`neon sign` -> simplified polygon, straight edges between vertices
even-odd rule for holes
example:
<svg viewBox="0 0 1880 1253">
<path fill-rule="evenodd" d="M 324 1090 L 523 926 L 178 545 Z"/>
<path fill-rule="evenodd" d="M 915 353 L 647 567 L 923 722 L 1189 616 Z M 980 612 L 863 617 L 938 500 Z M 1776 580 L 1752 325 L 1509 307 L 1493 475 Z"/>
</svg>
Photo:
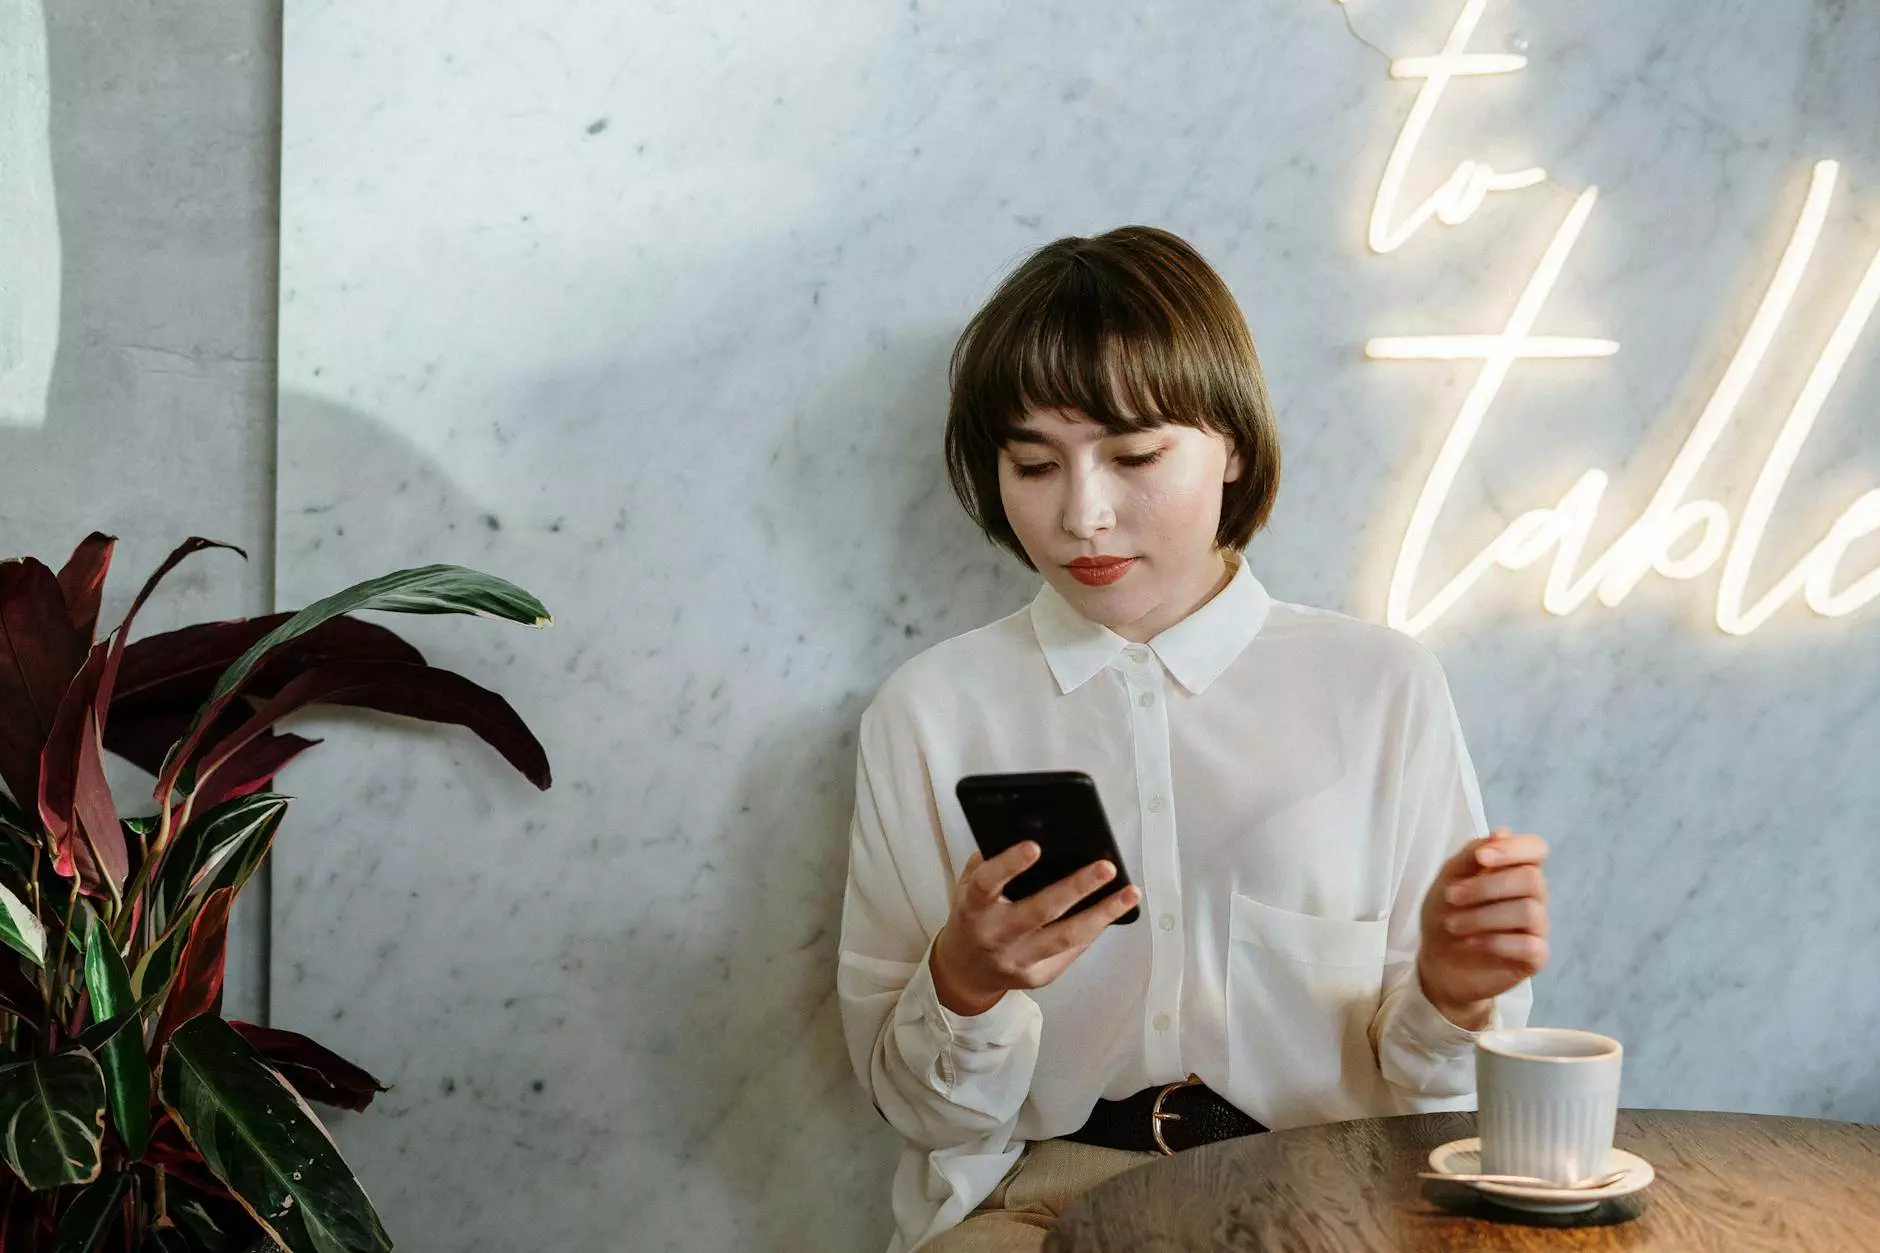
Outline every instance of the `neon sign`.
<svg viewBox="0 0 1880 1253">
<path fill-rule="evenodd" d="M 1807 606 L 1821 616 L 1841 616 L 1880 596 L 1880 568 L 1835 591 L 1840 562 L 1854 541 L 1880 530 L 1880 489 L 1865 492 L 1836 519 L 1823 538 L 1756 603 L 1744 606 L 1748 574 L 1793 463 L 1880 298 L 1880 251 L 1875 254 L 1789 411 L 1732 532 L 1726 507 L 1714 499 L 1686 498 L 1692 483 L 1760 368 L 1814 253 L 1837 179 L 1837 162 L 1816 163 L 1801 211 L 1773 276 L 1728 366 L 1644 511 L 1608 549 L 1575 577 L 1610 476 L 1589 468 L 1555 505 L 1522 513 L 1421 607 L 1411 607 L 1411 590 L 1445 499 L 1512 366 L 1520 360 L 1611 356 L 1620 346 L 1610 339 L 1535 335 L 1533 328 L 1598 199 L 1596 186 L 1578 193 L 1499 332 L 1373 338 L 1364 349 L 1372 360 L 1479 360 L 1482 368 L 1462 403 L 1412 511 L 1387 594 L 1386 623 L 1414 636 L 1454 607 L 1494 565 L 1517 571 L 1555 554 L 1541 601 L 1546 611 L 1565 616 L 1596 592 L 1603 605 L 1616 607 L 1650 571 L 1679 580 L 1695 578 L 1722 562 L 1715 621 L 1727 634 L 1748 635 L 1800 591 Z M 1434 194 L 1399 219 L 1396 206 L 1406 174 L 1445 90 L 1458 78 L 1516 72 L 1527 65 L 1523 56 L 1476 54 L 1465 50 L 1488 0 L 1467 0 L 1440 53 L 1393 60 L 1391 78 L 1422 81 L 1378 184 L 1368 228 L 1368 246 L 1380 255 L 1396 251 L 1433 220 L 1455 227 L 1468 221 L 1491 193 L 1518 192 L 1547 178 L 1538 166 L 1504 174 L 1479 161 L 1463 161 Z M 1682 556 L 1672 554 L 1695 533 L 1695 542 Z"/>
</svg>

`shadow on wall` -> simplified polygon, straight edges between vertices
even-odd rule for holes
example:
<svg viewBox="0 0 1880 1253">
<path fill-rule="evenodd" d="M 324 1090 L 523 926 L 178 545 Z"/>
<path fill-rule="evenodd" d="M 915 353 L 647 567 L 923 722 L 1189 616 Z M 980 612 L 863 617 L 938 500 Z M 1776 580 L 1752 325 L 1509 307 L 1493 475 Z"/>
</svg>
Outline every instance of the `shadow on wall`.
<svg viewBox="0 0 1880 1253">
<path fill-rule="evenodd" d="M 432 1207 L 444 1196 L 465 1228 L 500 1230 L 522 1195 L 549 1195 L 579 1173 L 579 1164 L 552 1152 L 519 1152 L 517 1143 L 590 1145 L 608 1129 L 584 1124 L 596 1111 L 562 1105 L 563 1093 L 527 1083 L 539 1070 L 534 1048 L 570 1017 L 563 989 L 530 977 L 553 957 L 538 951 L 541 931 L 513 925 L 520 907 L 566 880 L 564 855 L 504 861 L 503 849 L 532 845 L 558 855 L 556 802 L 596 810 L 594 781 L 576 775 L 544 712 L 568 697 L 554 685 L 525 678 L 565 631 L 478 630 L 464 621 L 375 613 L 365 615 L 418 645 L 430 661 L 500 692 L 542 739 L 556 773 L 556 788 L 545 795 L 518 777 L 470 732 L 363 710 L 323 707 L 286 724 L 323 742 L 283 772 L 279 787 L 299 797 L 277 844 L 274 973 L 278 1026 L 306 1032 L 394 1085 L 363 1112 L 318 1109 L 396 1239 L 409 1240 L 439 1219 Z M 304 604 L 315 569 L 322 593 L 395 568 L 447 561 L 510 575 L 556 612 L 567 598 L 517 568 L 515 547 L 503 548 L 502 525 L 433 458 L 385 421 L 325 398 L 285 389 L 280 396 L 282 475 L 292 485 L 279 530 L 284 603 Z M 412 837 L 412 822 L 447 827 L 474 822 L 457 807 L 468 807 L 482 822 L 456 841 Z M 463 1189 L 462 1180 L 501 1172 L 505 1187 Z M 446 795 L 413 788 L 443 776 Z M 556 1138 L 565 1123 L 581 1126 L 586 1135 Z M 583 1034 L 599 1052 L 612 1045 Z"/>
<path fill-rule="evenodd" d="M 644 520 L 674 498 L 664 466 L 604 497 L 605 469 L 571 464 L 534 519 L 512 499 L 500 520 L 395 428 L 340 403 L 289 391 L 282 395 L 283 469 L 294 485 L 281 531 L 281 566 L 295 570 L 322 546 L 342 544 L 362 577 L 390 564 L 442 559 L 513 572 L 558 613 L 557 630 L 542 638 L 492 634 L 470 646 L 515 652 L 517 668 L 491 680 L 543 734 L 559 783 L 546 798 L 499 770 L 454 771 L 483 813 L 521 828 L 515 838 L 554 854 L 534 869 L 519 867 L 484 905 L 505 916 L 520 903 L 536 920 L 526 936 L 477 930 L 482 985 L 445 990 L 459 953 L 413 947 L 426 928 L 405 896 L 442 873 L 436 848 L 360 846 L 282 864 L 327 886 L 284 886 L 277 929 L 296 947 L 277 962 L 281 1004 L 313 1011 L 357 1005 L 360 951 L 331 970 L 304 956 L 328 925 L 343 952 L 345 918 L 295 920 L 294 910 L 345 899 L 348 917 L 388 919 L 386 970 L 425 1001 L 499 1001 L 501 981 L 523 985 L 514 1005 L 449 1015 L 448 1042 L 421 1025 L 357 1027 L 357 1058 L 397 1084 L 357 1127 L 354 1163 L 393 1224 L 425 1213 L 438 1189 L 497 1163 L 522 1193 L 556 1197 L 580 1239 L 601 1237 L 632 1213 L 653 1248 L 699 1219 L 648 1180 L 678 1178 L 693 1195 L 735 1198 L 734 1214 L 707 1218 L 786 1253 L 877 1247 L 887 1241 L 889 1181 L 901 1142 L 872 1109 L 849 1066 L 835 998 L 836 949 L 853 793 L 856 720 L 881 679 L 919 649 L 1025 604 L 1037 578 L 984 540 L 953 499 L 941 454 L 949 331 L 892 340 L 778 420 L 746 501 L 753 517 L 674 519 L 686 530 L 729 530 L 776 579 L 752 588 L 751 655 L 724 655 L 718 672 L 672 662 L 682 645 L 659 607 L 714 605 L 684 582 L 696 557 L 670 550 Z M 690 691 L 755 684 L 766 695 L 744 698 L 736 756 L 686 749 L 676 774 L 617 756 L 665 721 L 684 718 Z M 401 767 L 334 736 L 358 783 L 331 801 L 310 794 L 293 838 L 314 843 L 353 814 L 400 804 Z M 527 1059 L 518 1041 L 539 1030 L 546 1049 L 583 1048 L 577 1071 L 615 1074 L 621 1088 L 607 1096 L 502 1094 Z M 616 360 L 529 384 L 536 411 L 579 423 L 630 393 L 631 367 Z M 465 1104 L 448 1090 L 453 1074 L 476 1087 L 477 1117 L 527 1143 L 565 1145 L 567 1156 L 493 1149 L 465 1135 Z M 644 579 L 645 613 L 608 614 L 596 586 Z M 349 710 L 344 722 L 398 726 L 396 744 L 431 755 L 435 731 Z M 618 744 L 553 742 L 551 731 L 596 721 Z M 590 528 L 550 522 L 557 497 L 589 501 Z M 554 433 L 520 434 L 509 473 L 545 476 L 527 443 Z M 526 974 L 556 955 L 541 940 L 575 956 L 547 988 Z M 567 888 L 570 868 L 630 877 L 627 883 Z M 526 900 L 546 898 L 584 907 L 562 925 Z M 606 703 L 643 708 L 645 719 L 623 724 L 600 718 Z M 684 814 L 672 841 L 650 826 L 649 813 Z M 595 1191 L 600 1163 L 625 1167 L 620 1184 Z M 475 764 L 484 749 L 464 736 L 461 758 Z M 473 845 L 489 857 L 504 837 L 496 834 Z M 344 1025 L 323 1036 L 345 1053 Z M 625 526 L 604 526 L 618 499 Z"/>
<path fill-rule="evenodd" d="M 953 498 L 942 456 L 946 358 L 956 331 L 935 329 L 874 344 L 865 361 L 824 381 L 760 435 L 745 517 L 704 519 L 700 525 L 728 525 L 753 576 L 749 656 L 726 656 L 723 673 L 698 676 L 700 688 L 725 680 L 763 692 L 734 703 L 749 725 L 738 760 L 686 762 L 687 777 L 649 784 L 662 790 L 697 789 L 699 812 L 724 815 L 716 829 L 687 829 L 669 856 L 695 862 L 698 870 L 678 890 L 649 901 L 628 937 L 601 958 L 615 967 L 605 983 L 644 991 L 613 1009 L 621 1036 L 641 1039 L 627 1063 L 636 1123 L 670 1128 L 662 1144 L 681 1178 L 705 1169 L 710 1180 L 684 1185 L 695 1197 L 735 1196 L 750 1246 L 791 1253 L 881 1246 L 890 1231 L 889 1183 L 901 1142 L 872 1109 L 849 1064 L 835 996 L 836 955 L 853 799 L 856 721 L 882 679 L 920 649 L 1019 607 L 1035 590 L 1031 573 L 986 542 Z M 653 1198 L 647 1205 L 647 1248 L 685 1238 L 688 1206 Z M 713 1218 L 690 1233 L 701 1245 L 723 1220 Z M 730 779 L 736 788 L 725 804 L 713 801 Z"/>
<path fill-rule="evenodd" d="M 755 502 L 770 550 L 784 567 L 798 612 L 825 631 L 858 685 L 839 705 L 775 719 L 744 772 L 737 827 L 719 836 L 729 855 L 751 872 L 736 876 L 736 916 L 756 935 L 800 937 L 795 951 L 751 954 L 742 976 L 755 990 L 784 978 L 795 991 L 789 999 L 734 994 L 729 1006 L 740 1018 L 758 1005 L 772 1021 L 747 1020 L 737 1031 L 697 1038 L 728 1041 L 719 1070 L 740 1078 L 708 1143 L 710 1159 L 723 1180 L 750 1191 L 766 1213 L 766 1248 L 795 1251 L 879 1246 L 890 1227 L 889 1184 L 902 1142 L 873 1109 L 848 1062 L 835 993 L 836 953 L 854 797 L 856 725 L 875 689 L 900 662 L 944 638 L 972 629 L 1025 604 L 1035 592 L 1036 576 L 992 545 L 966 517 L 949 484 L 943 454 L 947 358 L 958 328 L 935 328 L 888 340 L 846 374 L 831 378 L 798 410 L 778 440 Z M 808 1047 L 776 1051 L 776 1071 L 739 1074 L 733 1046 L 802 1037 Z M 831 1204 L 861 1208 L 837 1222 Z"/>
</svg>

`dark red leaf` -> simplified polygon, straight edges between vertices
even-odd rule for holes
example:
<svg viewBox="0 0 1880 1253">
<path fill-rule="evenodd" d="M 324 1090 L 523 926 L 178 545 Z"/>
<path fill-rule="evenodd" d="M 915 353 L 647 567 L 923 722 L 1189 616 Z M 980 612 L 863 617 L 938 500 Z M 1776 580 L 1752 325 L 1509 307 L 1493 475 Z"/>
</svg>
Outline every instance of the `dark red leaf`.
<svg viewBox="0 0 1880 1253">
<path fill-rule="evenodd" d="M 159 706 L 137 702 L 128 707 L 121 700 L 114 708 L 104 746 L 155 776 L 165 755 L 182 735 L 193 714 L 195 705 Z M 210 782 L 195 793 L 194 812 L 204 812 L 227 799 L 265 787 L 286 763 L 320 740 L 287 733 L 268 733 L 244 746 Z M 212 743 L 242 727 L 253 710 L 239 701 L 222 710 L 210 732 Z"/>
<path fill-rule="evenodd" d="M 212 779 L 197 787 L 191 812 L 202 813 L 227 800 L 253 792 L 269 785 L 277 772 L 307 748 L 324 741 L 288 733 L 277 734 L 270 731 L 244 745 L 215 774 Z"/>
<path fill-rule="evenodd" d="M 258 640 L 294 615 L 283 612 L 254 619 L 207 623 L 145 637 L 127 646 L 104 736 L 106 748 L 156 776 L 169 749 L 181 738 L 223 671 Z M 423 664 L 422 654 L 391 631 L 357 619 L 340 616 L 292 641 L 260 666 L 242 690 L 254 696 L 268 697 L 310 666 L 338 660 L 395 660 Z M 221 712 L 203 739 L 212 745 L 246 721 L 249 710 L 237 701 Z M 303 748 L 313 742 L 284 736 Z"/>
<path fill-rule="evenodd" d="M 79 544 L 57 576 L 70 621 L 84 642 L 90 645 L 95 635 L 103 588 L 117 538 L 95 531 Z"/>
<path fill-rule="evenodd" d="M 128 876 L 128 856 L 114 803 L 103 770 L 96 715 L 100 686 L 109 663 L 109 641 L 97 643 L 65 692 L 42 753 L 37 804 L 40 818 L 50 838 L 56 872 L 66 877 L 77 876 L 82 892 L 102 898 L 111 895 L 105 879 L 121 887 Z"/>
<path fill-rule="evenodd" d="M 86 727 L 81 737 L 75 809 L 82 841 L 74 841 L 75 848 L 81 845 L 101 875 L 99 882 L 87 886 L 81 874 L 81 890 L 100 897 L 111 895 L 104 887 L 103 879 L 107 879 L 121 890 L 129 877 L 128 853 L 119 817 L 103 767 L 101 731 L 95 709 L 86 714 Z M 59 860 L 55 860 L 54 867 L 60 874 L 69 874 Z"/>
<path fill-rule="evenodd" d="M 119 699 L 114 702 L 105 732 L 105 747 L 153 775 L 159 771 L 164 756 L 188 726 L 196 705 L 165 705 L 141 701 L 129 702 Z M 223 711 L 214 728 L 218 738 L 239 728 L 251 711 L 246 705 L 235 705 Z"/>
<path fill-rule="evenodd" d="M 167 573 L 192 553 L 211 547 L 228 548 L 247 556 L 239 547 L 192 536 L 174 549 L 140 589 L 118 628 L 86 658 L 87 675 L 100 648 L 107 648 L 100 672 L 85 682 L 75 681 L 63 695 L 54 736 L 49 737 L 41 759 L 42 785 L 39 795 L 40 814 L 53 835 L 58 873 L 78 876 L 82 891 L 99 896 L 109 895 L 103 877 L 109 875 L 119 886 L 126 880 L 128 859 L 116 813 L 102 768 L 102 739 L 131 625 L 137 613 Z"/>
<path fill-rule="evenodd" d="M 213 547 L 230 549 L 246 557 L 245 551 L 234 545 L 192 536 L 175 548 L 146 581 L 133 601 L 123 620 L 113 634 L 111 653 L 100 681 L 97 702 L 99 707 L 101 727 L 108 723 L 108 713 L 115 698 L 116 685 L 132 622 L 144 603 L 167 573 L 188 556 L 198 551 Z"/>
<path fill-rule="evenodd" d="M 58 848 L 64 846 L 73 820 L 79 763 L 79 743 L 86 726 L 86 716 L 93 706 L 109 653 L 109 642 L 94 644 L 63 694 L 43 746 L 39 766 L 39 789 L 32 801 Z"/>
<path fill-rule="evenodd" d="M 317 1042 L 298 1033 L 231 1019 L 228 1024 L 244 1037 L 276 1068 L 303 1097 L 331 1106 L 361 1111 L 368 1107 L 376 1093 L 390 1090 L 390 1086 Z"/>
<path fill-rule="evenodd" d="M 29 557 L 0 561 L 0 777 L 17 803 L 29 812 L 37 805 L 40 757 L 65 690 L 85 660 L 89 640 L 73 627 L 57 578 L 43 563 Z"/>
<path fill-rule="evenodd" d="M 157 699 L 190 705 L 191 712 L 208 697 L 220 675 L 252 645 L 295 615 L 289 611 L 254 618 L 203 623 L 145 637 L 128 648 L 117 690 L 121 699 Z M 260 666 L 242 690 L 270 694 L 311 664 L 339 660 L 395 660 L 423 663 L 421 652 L 386 627 L 341 615 L 290 641 Z"/>
<path fill-rule="evenodd" d="M 499 752 L 523 775 L 543 790 L 550 786 L 549 766 L 544 749 L 504 698 L 454 673 L 428 666 L 397 662 L 347 662 L 318 667 L 297 676 L 255 712 L 242 727 L 202 755 L 198 778 L 205 777 L 240 748 L 280 718 L 310 703 L 342 704 L 468 727 Z"/>
<path fill-rule="evenodd" d="M 116 811 L 102 769 L 102 737 L 114 699 L 116 683 L 134 617 L 168 572 L 188 556 L 209 547 L 229 548 L 246 556 L 238 547 L 193 536 L 175 548 L 144 583 L 120 624 L 107 640 L 92 648 L 79 675 L 63 693 L 56 720 L 43 748 L 40 787 L 36 795 L 41 817 L 52 836 L 58 873 L 78 876 L 82 890 L 92 895 L 107 896 L 106 875 L 121 886 L 127 876 L 127 857 Z"/>
<path fill-rule="evenodd" d="M 150 1057 L 159 1058 L 170 1035 L 185 1022 L 200 1013 L 211 1012 L 219 1007 L 225 971 L 227 920 L 237 889 L 224 887 L 209 893 L 192 923 L 150 1047 Z"/>
</svg>

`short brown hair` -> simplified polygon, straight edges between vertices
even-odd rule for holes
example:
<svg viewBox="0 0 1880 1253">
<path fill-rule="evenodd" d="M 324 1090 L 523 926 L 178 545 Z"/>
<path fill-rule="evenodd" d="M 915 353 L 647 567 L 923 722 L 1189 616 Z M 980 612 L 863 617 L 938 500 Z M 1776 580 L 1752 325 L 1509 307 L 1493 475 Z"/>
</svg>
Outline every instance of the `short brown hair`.
<svg viewBox="0 0 1880 1253">
<path fill-rule="evenodd" d="M 1225 485 L 1216 544 L 1241 550 L 1268 521 L 1277 493 L 1281 466 L 1279 441 L 1258 356 L 1242 313 L 1224 282 L 1192 247 L 1172 233 L 1148 226 L 1124 226 L 1095 237 L 1066 236 L 1040 248 L 1008 275 L 963 330 L 951 354 L 946 451 L 952 485 L 966 511 L 989 537 L 1032 566 L 1005 514 L 999 491 L 998 455 L 1030 409 L 1072 408 L 1115 434 L 1143 430 L 1168 422 L 1220 432 L 1242 456 L 1242 476 Z"/>
</svg>

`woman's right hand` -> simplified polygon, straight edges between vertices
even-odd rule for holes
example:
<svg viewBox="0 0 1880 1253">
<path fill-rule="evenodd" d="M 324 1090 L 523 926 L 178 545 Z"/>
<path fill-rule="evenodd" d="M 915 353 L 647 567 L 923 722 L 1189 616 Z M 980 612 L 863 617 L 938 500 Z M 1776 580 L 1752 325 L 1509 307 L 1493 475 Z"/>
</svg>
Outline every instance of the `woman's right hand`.
<svg viewBox="0 0 1880 1253">
<path fill-rule="evenodd" d="M 972 1016 L 991 1010 L 1009 989 L 1040 988 L 1052 982 L 1116 919 L 1140 902 L 1140 889 L 1132 884 L 1071 918 L 1062 918 L 1066 911 L 1115 876 L 1109 860 L 1097 861 L 1017 903 L 1003 898 L 1005 884 L 1036 862 L 1042 851 L 1034 841 L 1023 841 L 986 862 L 974 851 L 953 890 L 950 914 L 933 946 L 929 969 L 941 1004 L 957 1015 Z"/>
</svg>

